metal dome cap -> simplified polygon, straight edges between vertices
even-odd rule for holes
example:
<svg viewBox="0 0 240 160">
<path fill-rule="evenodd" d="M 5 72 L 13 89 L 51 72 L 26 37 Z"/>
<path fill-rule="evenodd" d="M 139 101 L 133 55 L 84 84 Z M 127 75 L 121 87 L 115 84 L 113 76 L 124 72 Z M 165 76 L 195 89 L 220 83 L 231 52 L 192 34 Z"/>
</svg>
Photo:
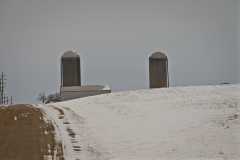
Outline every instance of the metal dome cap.
<svg viewBox="0 0 240 160">
<path fill-rule="evenodd" d="M 167 54 L 165 54 L 162 52 L 156 52 L 154 53 L 148 58 L 153 59 L 164 59 L 162 60 L 168 59 L 166 55 Z"/>
<path fill-rule="evenodd" d="M 62 56 L 62 58 L 79 58 L 80 57 L 78 53 L 76 51 L 71 50 L 64 52 L 64 54 Z"/>
</svg>

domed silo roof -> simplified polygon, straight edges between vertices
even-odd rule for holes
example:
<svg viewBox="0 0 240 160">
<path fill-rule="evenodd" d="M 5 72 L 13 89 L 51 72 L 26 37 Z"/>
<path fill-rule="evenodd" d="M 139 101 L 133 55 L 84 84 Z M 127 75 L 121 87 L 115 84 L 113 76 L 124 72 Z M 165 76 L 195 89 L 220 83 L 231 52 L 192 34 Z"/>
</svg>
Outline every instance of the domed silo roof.
<svg viewBox="0 0 240 160">
<path fill-rule="evenodd" d="M 153 59 L 160 59 L 164 60 L 168 59 L 166 55 L 164 53 L 160 52 L 156 52 L 154 53 L 148 58 Z"/>
<path fill-rule="evenodd" d="M 79 58 L 80 57 L 76 51 L 69 50 L 69 51 L 64 52 L 64 55 L 63 53 L 62 58 Z"/>
</svg>

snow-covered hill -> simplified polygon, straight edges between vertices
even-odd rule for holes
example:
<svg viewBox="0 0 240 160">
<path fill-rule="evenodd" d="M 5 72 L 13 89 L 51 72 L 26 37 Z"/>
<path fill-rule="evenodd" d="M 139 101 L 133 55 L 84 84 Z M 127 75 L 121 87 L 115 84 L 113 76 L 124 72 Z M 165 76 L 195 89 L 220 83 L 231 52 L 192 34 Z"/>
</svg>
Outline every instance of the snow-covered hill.
<svg viewBox="0 0 240 160">
<path fill-rule="evenodd" d="M 237 160 L 240 156 L 240 85 L 233 85 L 230 86 L 183 87 L 164 89 L 144 90 L 124 92 L 103 95 L 79 99 L 60 103 L 52 104 L 48 106 L 40 106 L 54 122 L 57 128 L 58 138 L 62 141 L 65 146 L 64 153 L 66 160 L 163 160 L 193 160 L 198 159 L 202 160 L 207 159 L 218 160 L 222 159 Z"/>
</svg>

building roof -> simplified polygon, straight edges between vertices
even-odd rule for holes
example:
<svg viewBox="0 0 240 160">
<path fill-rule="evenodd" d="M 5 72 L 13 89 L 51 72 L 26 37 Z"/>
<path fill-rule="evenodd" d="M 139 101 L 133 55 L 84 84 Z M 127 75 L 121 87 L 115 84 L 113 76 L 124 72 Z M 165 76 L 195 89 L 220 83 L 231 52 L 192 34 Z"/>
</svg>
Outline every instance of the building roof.
<svg viewBox="0 0 240 160">
<path fill-rule="evenodd" d="M 62 58 L 73 58 L 78 57 L 76 58 L 80 57 L 76 51 L 69 50 L 69 51 L 64 52 L 64 55 L 63 53 Z"/>
<path fill-rule="evenodd" d="M 61 91 L 67 92 L 71 92 L 86 91 L 91 91 L 106 90 L 111 90 L 110 87 L 106 86 L 96 85 L 89 85 L 85 86 L 75 86 L 65 87 L 61 87 Z"/>
<path fill-rule="evenodd" d="M 167 59 L 167 57 L 164 53 L 160 52 L 156 52 L 152 54 L 149 58 L 154 59 Z"/>
</svg>

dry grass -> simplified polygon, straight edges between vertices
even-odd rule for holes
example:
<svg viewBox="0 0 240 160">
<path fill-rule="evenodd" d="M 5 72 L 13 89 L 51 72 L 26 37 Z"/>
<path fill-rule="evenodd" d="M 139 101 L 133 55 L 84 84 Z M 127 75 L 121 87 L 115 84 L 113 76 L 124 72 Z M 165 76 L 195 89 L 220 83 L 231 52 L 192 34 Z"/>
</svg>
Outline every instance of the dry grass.
<svg viewBox="0 0 240 160">
<path fill-rule="evenodd" d="M 44 121 L 43 116 L 39 109 L 32 107 L 28 105 L 14 105 L 16 106 L 4 107 L 0 107 L 0 159 L 3 160 L 63 160 L 62 144 L 56 143 L 53 125 Z"/>
</svg>

